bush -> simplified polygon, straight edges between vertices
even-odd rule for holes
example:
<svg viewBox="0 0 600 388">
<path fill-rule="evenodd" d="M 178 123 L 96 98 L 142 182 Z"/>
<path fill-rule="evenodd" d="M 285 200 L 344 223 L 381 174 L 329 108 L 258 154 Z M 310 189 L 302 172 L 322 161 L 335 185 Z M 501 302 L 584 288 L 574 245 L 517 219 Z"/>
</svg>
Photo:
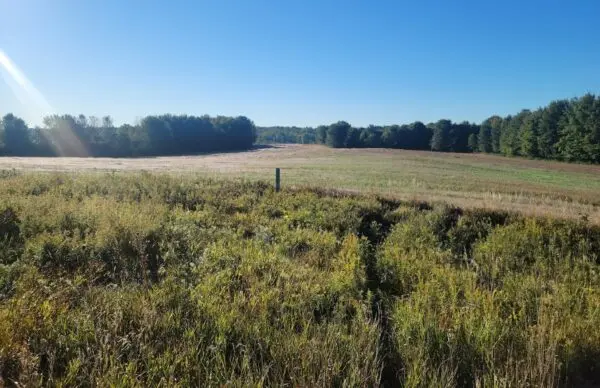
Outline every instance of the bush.
<svg viewBox="0 0 600 388">
<path fill-rule="evenodd" d="M 599 228 L 584 223 L 528 218 L 512 214 L 399 201 L 304 188 L 275 194 L 268 184 L 143 174 L 76 175 L 52 174 L 25 174 L 2 177 L 0 235 L 3 239 L 0 269 L 0 384 L 38 386 L 216 386 L 229 385 L 308 386 L 568 386 L 600 383 L 600 317 Z"/>
<path fill-rule="evenodd" d="M 12 208 L 7 208 L 0 212 L 0 264 L 9 264 L 17 260 L 21 253 L 22 253 L 24 241 L 21 235 L 21 232 L 19 224 L 20 222 L 15 212 Z"/>
</svg>

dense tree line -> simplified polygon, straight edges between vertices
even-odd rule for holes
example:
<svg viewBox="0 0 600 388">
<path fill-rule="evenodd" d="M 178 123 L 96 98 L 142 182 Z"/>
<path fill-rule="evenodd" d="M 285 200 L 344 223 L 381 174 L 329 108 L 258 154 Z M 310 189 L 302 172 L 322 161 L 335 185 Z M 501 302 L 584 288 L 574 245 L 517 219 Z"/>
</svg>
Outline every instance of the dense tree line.
<svg viewBox="0 0 600 388">
<path fill-rule="evenodd" d="M 269 143 L 284 143 L 323 144 L 336 148 L 392 148 L 457 152 L 469 152 L 469 135 L 476 135 L 479 131 L 479 126 L 467 122 L 459 123 L 453 123 L 448 120 L 442 120 L 428 125 L 419 122 L 402 125 L 378 126 L 372 125 L 367 127 L 359 128 L 352 127 L 349 123 L 342 121 L 326 126 L 320 126 L 316 128 L 281 127 L 258 128 L 258 142 Z"/>
<path fill-rule="evenodd" d="M 306 143 L 313 142 L 312 135 L 314 131 L 314 142 L 336 148 L 346 148 L 379 147 L 452 152 L 471 152 L 494 153 L 509 156 L 521 156 L 533 158 L 561 160 L 575 162 L 600 163 L 600 97 L 592 94 L 587 94 L 579 98 L 558 100 L 534 111 L 524 110 L 516 114 L 503 117 L 496 115 L 490 117 L 479 124 L 475 124 L 467 122 L 455 123 L 449 120 L 441 120 L 426 125 L 420 122 L 405 125 L 371 126 L 364 128 L 356 128 L 344 121 L 313 129 L 304 127 L 299 131 L 292 127 L 278 127 L 270 129 L 271 140 L 284 139 L 288 142 Z M 299 137 L 305 133 L 311 133 L 310 137 L 302 138 L 309 141 L 298 141 Z"/>
<path fill-rule="evenodd" d="M 372 125 L 364 128 L 355 128 L 343 120 L 330 125 L 316 128 L 316 143 L 323 144 L 336 148 L 391 148 L 456 152 L 469 152 L 469 135 L 476 135 L 479 131 L 479 126 L 468 122 L 454 123 L 449 120 L 439 120 L 438 122 L 427 125 L 419 121 L 409 124 L 401 125 L 379 126 Z"/>
<path fill-rule="evenodd" d="M 258 128 L 246 117 L 175 116 L 171 115 L 148 116 L 135 125 L 114 126 L 110 117 L 99 118 L 67 115 L 46 117 L 42 127 L 29 128 L 22 119 L 9 114 L 0 120 L 0 155 L 21 155 L 25 156 L 48 155 L 135 156 L 189 154 L 207 152 L 249 149 L 256 140 L 261 143 L 282 143 L 323 144 L 336 148 L 392 148 L 454 152 L 477 152 L 591 163 L 600 163 L 600 97 L 588 93 L 583 97 L 555 101 L 534 111 L 526 110 L 504 117 L 493 115 L 479 124 L 466 122 L 458 123 L 443 119 L 427 125 L 421 122 L 402 125 L 355 127 L 344 121 L 314 128 L 284 127 L 264 127 Z"/>
<path fill-rule="evenodd" d="M 202 116 L 174 115 L 146 116 L 137 125 L 127 125 L 115 126 L 111 118 L 107 116 L 101 119 L 94 117 L 63 115 L 54 115 L 45 118 L 41 127 L 30 127 L 21 119 L 11 114 L 7 114 L 0 120 L 0 155 L 13 156 L 103 156 L 112 157 L 172 155 L 178 155 L 220 151 L 233 151 L 251 148 L 256 139 L 256 130 L 253 122 L 245 117 Z"/>
<path fill-rule="evenodd" d="M 547 106 L 534 111 L 524 110 L 514 116 L 509 116 L 503 119 L 487 120 L 483 122 L 479 135 L 479 152 L 497 152 L 507 155 L 516 155 L 539 158 L 592 163 L 600 163 L 600 98 L 591 94 L 587 94 L 582 97 L 570 100 L 563 100 L 553 101 Z"/>
</svg>

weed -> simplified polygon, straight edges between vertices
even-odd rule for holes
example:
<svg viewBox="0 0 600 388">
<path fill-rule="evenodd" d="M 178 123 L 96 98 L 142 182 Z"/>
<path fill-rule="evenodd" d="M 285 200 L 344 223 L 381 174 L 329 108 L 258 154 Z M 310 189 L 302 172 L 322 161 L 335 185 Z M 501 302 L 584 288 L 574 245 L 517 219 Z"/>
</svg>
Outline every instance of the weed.
<svg viewBox="0 0 600 388">
<path fill-rule="evenodd" d="M 38 386 L 407 386 L 565 386 L 599 383 L 600 357 L 600 229 L 584 220 L 570 221 L 529 217 L 501 211 L 471 209 L 306 188 L 286 189 L 277 194 L 265 183 L 206 179 L 187 176 L 144 174 L 81 175 L 12 173 L 2 177 L 0 231 L 0 384 Z"/>
</svg>

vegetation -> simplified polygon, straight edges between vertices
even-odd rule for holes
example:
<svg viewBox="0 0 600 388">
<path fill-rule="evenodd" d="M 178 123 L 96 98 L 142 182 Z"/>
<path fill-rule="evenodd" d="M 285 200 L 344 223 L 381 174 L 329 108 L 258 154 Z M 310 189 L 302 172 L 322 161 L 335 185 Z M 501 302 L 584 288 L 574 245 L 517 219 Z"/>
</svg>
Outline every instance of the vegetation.
<svg viewBox="0 0 600 388">
<path fill-rule="evenodd" d="M 344 121 L 316 128 L 280 127 L 266 127 L 256 130 L 253 123 L 247 118 L 177 116 L 169 115 L 145 117 L 137 126 L 125 125 L 115 128 L 109 116 L 101 120 L 92 117 L 52 116 L 45 119 L 43 128 L 30 128 L 20 119 L 8 113 L 0 123 L 0 155 L 37 156 L 59 155 L 94 156 L 182 155 L 203 152 L 249 149 L 257 138 L 261 144 L 279 143 L 324 144 L 334 148 L 390 148 L 452 152 L 476 152 L 590 163 L 600 163 L 600 96 L 587 94 L 579 98 L 555 101 L 535 111 L 524 110 L 513 116 L 502 117 L 495 115 L 478 124 L 466 122 L 457 123 L 444 119 L 427 125 L 417 122 L 407 125 L 375 126 L 356 128 Z"/>
<path fill-rule="evenodd" d="M 318 143 L 337 148 L 379 148 L 377 147 L 454 152 L 471 152 L 494 153 L 510 156 L 523 156 L 531 158 L 560 160 L 572 162 L 600 163 L 600 97 L 591 94 L 587 94 L 579 98 L 554 101 L 545 107 L 533 111 L 523 110 L 517 114 L 504 117 L 494 115 L 477 125 L 466 122 L 453 124 L 450 120 L 442 120 L 426 125 L 418 121 L 410 125 L 372 126 L 365 128 L 354 128 L 344 121 L 315 129 L 277 128 L 271 129 L 269 133 L 269 142 L 276 142 L 280 138 L 282 143 Z M 316 131 L 317 136 L 303 136 Z"/>
<path fill-rule="evenodd" d="M 11 156 L 98 156 L 119 157 L 192 154 L 205 152 L 242 150 L 251 148 L 256 137 L 254 124 L 245 117 L 232 118 L 220 116 L 214 117 L 176 116 L 172 115 L 146 116 L 136 126 L 126 125 L 115 127 L 110 116 L 101 119 L 81 115 L 77 117 L 67 115 L 46 117 L 42 128 L 29 128 L 23 120 L 7 113 L 0 122 L 0 155 Z"/>
<path fill-rule="evenodd" d="M 297 127 L 257 127 L 256 130 L 257 134 L 257 138 L 256 142 L 259 144 L 315 144 L 317 132 L 314 128 L 307 127 L 303 128 Z"/>
<path fill-rule="evenodd" d="M 600 290 L 599 281 L 600 229 L 582 222 L 525 217 L 505 212 L 474 210 L 301 188 L 275 193 L 268 184 L 149 174 L 53 174 L 4 172 L 0 189 L 0 366 L 0 384 L 64 386 L 205 386 L 209 385 L 364 386 L 550 386 L 599 383 L 600 343 Z"/>
<path fill-rule="evenodd" d="M 466 122 L 456 123 L 445 119 L 426 125 L 418 121 L 408 125 L 372 126 L 358 129 L 343 121 L 316 128 L 280 127 L 261 127 L 256 129 L 251 121 L 245 117 L 174 116 L 168 115 L 146 117 L 137 125 L 114 126 L 110 117 L 105 117 L 101 120 L 93 117 L 53 116 L 45 118 L 43 128 L 29 128 L 24 121 L 8 113 L 0 122 L 0 155 L 25 156 L 107 156 L 182 155 L 216 151 L 231 151 L 249 149 L 256 140 L 262 144 L 280 143 L 325 144 L 334 148 L 392 148 L 454 152 L 478 152 L 573 162 L 600 163 L 600 98 L 589 93 L 579 98 L 555 101 L 535 111 L 524 110 L 516 115 L 507 117 L 493 116 L 478 124 Z"/>
<path fill-rule="evenodd" d="M 390 198 L 408 200 L 415 199 L 438 202 L 442 201 L 463 208 L 482 208 L 517 211 L 530 215 L 540 215 L 574 219 L 585 218 L 596 224 L 600 224 L 600 166 L 535 160 L 508 158 L 491 154 L 471 154 L 379 149 L 338 149 L 317 145 L 281 145 L 248 151 L 180 157 L 118 159 L 96 158 L 0 158 L 0 169 L 24 171 L 152 171 L 173 172 L 211 178 L 242 178 L 254 181 L 272 181 L 275 167 L 282 168 L 282 181 L 284 186 L 307 186 L 383 195 Z"/>
</svg>

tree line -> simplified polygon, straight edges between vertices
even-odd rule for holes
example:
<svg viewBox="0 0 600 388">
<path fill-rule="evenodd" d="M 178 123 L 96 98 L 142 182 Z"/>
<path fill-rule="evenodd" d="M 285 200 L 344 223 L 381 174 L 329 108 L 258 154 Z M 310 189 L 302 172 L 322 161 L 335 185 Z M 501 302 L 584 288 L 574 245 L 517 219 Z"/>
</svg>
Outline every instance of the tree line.
<svg viewBox="0 0 600 388">
<path fill-rule="evenodd" d="M 82 116 L 58 115 L 46 117 L 41 127 L 28 127 L 23 120 L 11 114 L 4 116 L 0 122 L 0 155 L 29 156 L 49 156 L 53 155 L 126 157 L 133 156 L 180 155 L 207 152 L 244 150 L 252 147 L 253 143 L 282 143 L 323 144 L 336 148 L 392 148 L 454 152 L 478 152 L 575 162 L 600 163 L 600 98 L 591 93 L 578 98 L 558 100 L 536 110 L 523 110 L 516 114 L 503 117 L 495 114 L 479 124 L 467 122 L 456 123 L 446 119 L 427 124 L 418 121 L 410 124 L 381 126 L 355 127 L 344 121 L 317 127 L 256 127 L 252 121 L 245 117 L 169 115 L 147 116 L 135 125 L 114 126 L 111 117 L 98 118 Z"/>
<path fill-rule="evenodd" d="M 108 116 L 102 118 L 65 115 L 53 115 L 44 118 L 42 126 L 30 127 L 22 119 L 11 114 L 7 114 L 0 121 L 0 155 L 9 156 L 93 156 L 118 157 L 172 155 L 181 155 L 207 152 L 244 150 L 252 147 L 256 139 L 256 129 L 254 123 L 245 117 L 170 115 L 147 116 L 134 125 L 125 124 L 120 126 L 115 126 L 112 119 Z"/>
<path fill-rule="evenodd" d="M 439 120 L 438 122 L 426 125 L 421 122 L 402 125 L 378 126 L 372 125 L 362 128 L 352 127 L 349 123 L 342 121 L 326 126 L 321 126 L 314 128 L 281 127 L 257 128 L 259 142 L 272 143 L 324 144 L 334 148 L 392 148 L 457 152 L 470 152 L 468 143 L 469 135 L 478 133 L 479 126 L 468 122 L 454 123 L 449 120 Z"/>
<path fill-rule="evenodd" d="M 257 127 L 257 143 L 262 144 L 316 144 L 316 132 L 315 128 L 307 127 L 295 127 L 274 126 L 272 127 Z"/>
<path fill-rule="evenodd" d="M 356 128 L 344 121 L 315 128 L 272 127 L 267 130 L 259 128 L 259 139 L 263 138 L 262 132 L 267 133 L 270 140 L 284 139 L 286 143 L 292 142 L 301 143 L 313 142 L 336 148 L 380 148 L 378 147 L 453 152 L 477 152 L 545 159 L 561 160 L 573 162 L 600 163 L 600 97 L 592 94 L 587 94 L 582 97 L 552 101 L 548 105 L 533 111 L 525 109 L 514 115 L 505 116 L 493 115 L 479 124 L 466 122 L 456 123 L 446 119 L 427 124 L 418 121 L 411 124 Z"/>
<path fill-rule="evenodd" d="M 404 125 L 394 125 L 382 127 L 376 126 L 370 126 L 366 128 L 354 128 L 344 121 L 338 122 L 327 127 L 318 127 L 317 132 L 317 142 L 336 148 L 344 147 L 353 148 L 377 147 L 423 150 L 427 150 L 455 152 L 469 152 L 468 141 L 470 135 L 478 132 L 478 126 L 469 122 L 455 123 L 449 120 L 439 120 L 438 122 L 427 125 L 420 122 Z"/>
</svg>

